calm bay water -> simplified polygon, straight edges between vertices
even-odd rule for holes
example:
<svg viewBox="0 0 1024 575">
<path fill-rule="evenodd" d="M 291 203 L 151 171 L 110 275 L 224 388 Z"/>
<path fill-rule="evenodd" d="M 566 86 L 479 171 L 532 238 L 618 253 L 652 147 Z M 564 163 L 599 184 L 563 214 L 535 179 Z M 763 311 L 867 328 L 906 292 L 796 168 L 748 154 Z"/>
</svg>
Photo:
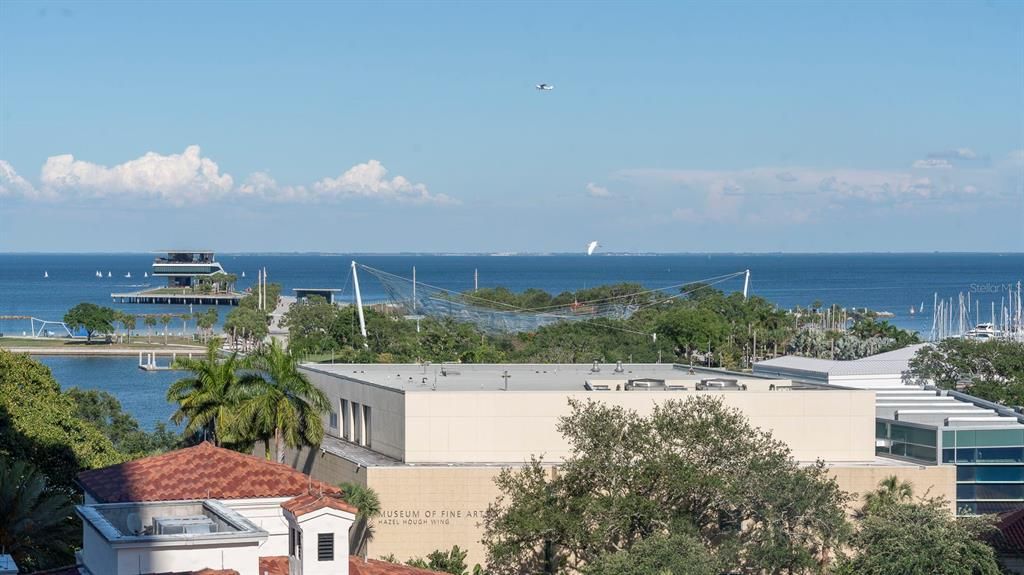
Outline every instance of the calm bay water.
<svg viewBox="0 0 1024 575">
<path fill-rule="evenodd" d="M 930 329 L 933 294 L 945 299 L 970 290 L 984 311 L 1007 294 L 1007 286 L 1024 278 L 1024 253 L 1006 254 L 697 254 L 622 256 L 605 255 L 495 256 L 390 255 L 226 254 L 217 257 L 228 272 L 247 275 L 239 280 L 240 289 L 253 285 L 258 268 L 266 267 L 271 281 L 283 284 L 287 295 L 296 287 L 332 287 L 345 289 L 339 298 L 348 301 L 353 295 L 349 266 L 350 260 L 409 278 L 415 265 L 418 281 L 451 290 L 472 290 L 474 270 L 478 270 L 480 287 L 504 286 L 518 292 L 534 286 L 554 293 L 629 280 L 655 289 L 751 269 L 751 292 L 785 307 L 821 302 L 893 312 L 895 324 L 927 334 Z M 158 285 L 159 280 L 143 277 L 152 263 L 152 254 L 0 254 L 0 315 L 24 315 L 59 321 L 68 308 L 83 300 L 111 306 L 110 294 Z M 134 358 L 43 358 L 63 385 L 111 390 L 148 427 L 172 412 L 162 399 L 167 384 L 178 376 L 173 372 L 149 374 L 136 369 Z M 386 300 L 384 288 L 369 274 L 359 274 L 364 301 Z M 113 306 L 137 313 L 188 313 L 184 306 L 147 306 L 126 304 Z M 0 332 L 18 334 L 29 329 L 26 320 L 0 320 Z M 727 291 L 742 290 L 742 277 L 717 286 Z M 924 314 L 910 314 L 909 309 L 925 303 Z"/>
<path fill-rule="evenodd" d="M 78 387 L 84 389 L 95 389 L 107 391 L 117 397 L 125 411 L 133 415 L 144 429 L 151 430 L 158 421 L 174 427 L 168 420 L 175 407 L 165 400 L 168 385 L 182 376 L 183 372 L 171 371 L 146 372 L 137 368 L 137 357 L 92 357 L 40 356 L 35 358 L 47 365 L 62 388 Z"/>
</svg>

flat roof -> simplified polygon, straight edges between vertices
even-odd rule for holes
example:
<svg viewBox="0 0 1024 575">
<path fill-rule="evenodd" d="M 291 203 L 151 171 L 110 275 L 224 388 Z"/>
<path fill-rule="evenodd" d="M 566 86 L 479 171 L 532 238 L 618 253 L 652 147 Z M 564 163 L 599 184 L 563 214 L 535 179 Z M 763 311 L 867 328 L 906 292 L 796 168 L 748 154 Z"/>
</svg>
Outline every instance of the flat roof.
<svg viewBox="0 0 1024 575">
<path fill-rule="evenodd" d="M 908 369 L 909 363 L 919 349 L 929 344 L 914 344 L 900 349 L 855 360 L 831 360 L 788 355 L 754 363 L 755 372 L 770 372 L 774 370 L 794 370 L 817 374 L 821 376 L 854 376 L 887 375 L 900 374 Z"/>
<path fill-rule="evenodd" d="M 508 391 L 584 391 L 586 382 L 610 384 L 613 390 L 616 384 L 624 385 L 628 380 L 648 378 L 659 379 L 683 385 L 691 392 L 702 379 L 736 379 L 742 382 L 755 381 L 767 385 L 764 378 L 739 375 L 731 377 L 715 376 L 698 372 L 690 374 L 687 368 L 668 364 L 623 364 L 619 373 L 616 364 L 602 363 L 597 365 L 598 372 L 593 364 L 397 364 L 328 364 L 306 363 L 301 366 L 310 371 L 405 392 L 430 391 L 496 391 L 505 389 L 504 374 L 508 375 Z"/>
<path fill-rule="evenodd" d="M 292 288 L 292 291 L 299 292 L 339 292 L 342 290 L 339 288 Z"/>
</svg>

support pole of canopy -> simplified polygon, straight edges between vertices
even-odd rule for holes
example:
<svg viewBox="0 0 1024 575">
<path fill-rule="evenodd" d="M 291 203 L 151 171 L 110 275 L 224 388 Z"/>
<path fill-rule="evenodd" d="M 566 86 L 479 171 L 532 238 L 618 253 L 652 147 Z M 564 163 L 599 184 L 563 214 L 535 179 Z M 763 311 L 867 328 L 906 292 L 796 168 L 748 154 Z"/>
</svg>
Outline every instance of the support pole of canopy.
<svg viewBox="0 0 1024 575">
<path fill-rule="evenodd" d="M 745 272 L 745 276 L 743 290 L 743 295 L 745 300 L 747 300 L 750 275 L 750 271 L 748 268 Z"/>
<path fill-rule="evenodd" d="M 417 303 L 416 296 L 416 268 L 417 267 L 413 266 L 412 271 L 412 312 L 415 316 L 416 312 Z M 416 326 L 419 326 L 418 321 Z"/>
<path fill-rule="evenodd" d="M 357 263 L 353 260 L 351 264 L 358 317 L 360 325 L 360 332 L 364 339 L 364 341 L 367 336 L 363 307 L 362 304 L 360 288 L 357 271 Z M 363 346 L 369 346 L 365 341 Z"/>
</svg>

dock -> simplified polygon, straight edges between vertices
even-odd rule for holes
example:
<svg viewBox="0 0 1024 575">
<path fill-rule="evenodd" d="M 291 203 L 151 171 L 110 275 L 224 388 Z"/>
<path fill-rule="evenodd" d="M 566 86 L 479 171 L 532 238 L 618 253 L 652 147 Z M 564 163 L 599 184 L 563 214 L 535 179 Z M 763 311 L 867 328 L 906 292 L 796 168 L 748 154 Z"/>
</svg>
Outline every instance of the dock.
<svg viewBox="0 0 1024 575">
<path fill-rule="evenodd" d="M 137 292 L 111 293 L 112 303 L 131 304 L 193 305 L 197 306 L 222 305 L 237 306 L 245 294 L 236 292 L 216 294 L 207 294 L 195 293 L 185 289 L 180 290 L 167 288 L 158 288 L 158 289 L 135 291 Z"/>
<path fill-rule="evenodd" d="M 177 352 L 170 352 L 170 360 L 167 365 L 159 365 L 158 361 L 159 353 L 154 351 L 148 352 L 139 352 L 138 356 L 139 360 L 138 365 L 139 369 L 146 371 L 169 371 L 178 369 L 174 365 L 177 358 Z M 188 351 L 187 356 L 190 360 L 194 354 Z M 168 355 L 165 351 L 163 355 Z M 184 352 L 182 355 L 186 355 Z"/>
</svg>

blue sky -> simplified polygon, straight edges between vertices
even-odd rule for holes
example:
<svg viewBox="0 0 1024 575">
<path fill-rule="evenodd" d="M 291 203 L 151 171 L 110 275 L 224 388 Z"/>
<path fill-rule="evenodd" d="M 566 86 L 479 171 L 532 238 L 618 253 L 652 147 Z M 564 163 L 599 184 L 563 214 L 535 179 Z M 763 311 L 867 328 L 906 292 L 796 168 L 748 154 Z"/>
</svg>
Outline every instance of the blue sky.
<svg viewBox="0 0 1024 575">
<path fill-rule="evenodd" d="M 1024 251 L 1024 4 L 1008 2 L 880 3 L 348 3 L 66 3 L 0 2 L 0 251 L 144 251 L 171 244 L 208 246 L 223 251 L 578 251 L 595 238 L 609 251 Z M 540 81 L 556 85 L 549 93 L 532 88 Z"/>
</svg>

